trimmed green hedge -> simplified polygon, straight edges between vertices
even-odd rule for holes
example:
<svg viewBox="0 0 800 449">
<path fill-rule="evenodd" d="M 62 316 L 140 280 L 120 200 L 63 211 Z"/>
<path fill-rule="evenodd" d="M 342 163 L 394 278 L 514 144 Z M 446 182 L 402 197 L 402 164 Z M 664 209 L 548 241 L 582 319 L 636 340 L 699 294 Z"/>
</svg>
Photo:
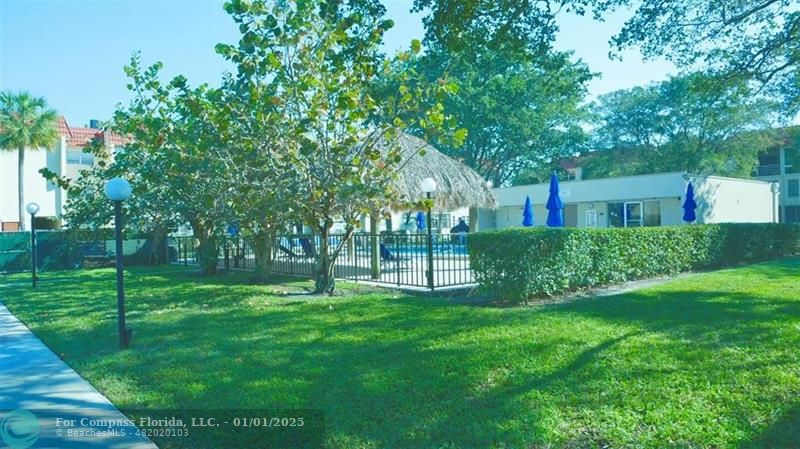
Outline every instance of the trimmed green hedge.
<svg viewBox="0 0 800 449">
<path fill-rule="evenodd" d="M 796 254 L 800 251 L 800 224 L 724 224 L 663 227 L 594 229 L 586 228 L 513 228 L 496 231 L 481 232 L 471 235 L 468 242 L 471 268 L 477 281 L 485 292 L 501 299 L 517 302 L 537 297 L 548 296 L 583 288 L 614 284 L 630 280 L 678 273 L 684 271 L 741 264 Z"/>
</svg>

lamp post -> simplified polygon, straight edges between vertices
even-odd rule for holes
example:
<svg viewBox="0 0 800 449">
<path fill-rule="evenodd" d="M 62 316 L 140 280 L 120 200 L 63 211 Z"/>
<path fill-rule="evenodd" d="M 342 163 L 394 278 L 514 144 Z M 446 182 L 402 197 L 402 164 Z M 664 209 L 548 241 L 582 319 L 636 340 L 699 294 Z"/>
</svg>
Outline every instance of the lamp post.
<svg viewBox="0 0 800 449">
<path fill-rule="evenodd" d="M 421 189 L 426 195 L 428 201 L 427 208 L 427 262 L 428 267 L 427 272 L 427 279 L 428 287 L 432 292 L 434 289 L 434 272 L 433 253 L 432 230 L 432 209 L 431 204 L 432 194 L 436 189 L 437 185 L 434 179 L 429 177 L 422 180 L 421 185 Z"/>
<path fill-rule="evenodd" d="M 118 329 L 119 345 L 121 349 L 127 348 L 131 337 L 131 330 L 127 328 L 125 317 L 125 301 L 123 267 L 122 224 L 122 202 L 131 196 L 131 188 L 129 183 L 125 180 L 121 178 L 113 178 L 106 183 L 105 188 L 106 197 L 114 203 L 116 252 L 116 270 L 117 292 L 118 324 Z"/>
<path fill-rule="evenodd" d="M 32 287 L 37 288 L 37 256 L 36 237 L 35 216 L 40 208 L 38 204 L 34 202 L 30 202 L 26 207 L 27 212 L 31 215 L 31 256 L 32 260 L 31 264 L 32 268 Z"/>
</svg>

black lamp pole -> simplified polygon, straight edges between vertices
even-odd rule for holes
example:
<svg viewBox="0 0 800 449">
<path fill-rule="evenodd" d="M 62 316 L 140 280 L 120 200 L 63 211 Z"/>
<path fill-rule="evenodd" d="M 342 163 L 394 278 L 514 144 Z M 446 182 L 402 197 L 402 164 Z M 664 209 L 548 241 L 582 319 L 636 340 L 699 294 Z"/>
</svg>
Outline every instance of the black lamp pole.
<svg viewBox="0 0 800 449">
<path fill-rule="evenodd" d="M 128 347 L 130 336 L 130 331 L 126 328 L 125 309 L 125 300 L 123 267 L 123 252 L 122 229 L 122 201 L 114 201 L 115 225 L 116 253 L 116 271 L 117 293 L 118 323 L 119 344 L 120 348 L 124 349 Z"/>
<path fill-rule="evenodd" d="M 32 262 L 31 260 L 32 270 L 32 287 L 35 288 L 37 287 L 37 255 L 36 238 L 35 217 L 35 213 L 31 213 L 31 254 Z"/>
<path fill-rule="evenodd" d="M 430 200 L 431 200 L 432 196 L 431 192 L 427 192 L 428 205 L 427 206 L 427 250 L 428 266 L 427 275 L 428 287 L 432 292 L 434 289 L 434 272 L 433 253 L 432 230 L 432 216 Z"/>
</svg>

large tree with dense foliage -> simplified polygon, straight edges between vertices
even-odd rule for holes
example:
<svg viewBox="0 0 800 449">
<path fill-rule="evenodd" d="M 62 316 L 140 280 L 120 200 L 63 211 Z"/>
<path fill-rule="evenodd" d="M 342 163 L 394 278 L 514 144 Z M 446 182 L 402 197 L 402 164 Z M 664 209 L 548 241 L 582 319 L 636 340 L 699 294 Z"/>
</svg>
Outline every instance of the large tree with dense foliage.
<svg viewBox="0 0 800 449">
<path fill-rule="evenodd" d="M 693 173 L 710 173 L 734 176 L 750 176 L 757 161 L 757 154 L 776 142 L 768 130 L 776 108 L 773 103 L 755 96 L 744 82 L 728 83 L 724 87 L 713 78 L 698 73 L 674 78 L 659 83 L 613 92 L 600 97 L 594 108 L 597 121 L 593 142 L 597 150 L 585 159 L 584 172 L 586 177 L 602 177 L 673 171 L 685 171 Z"/>
<path fill-rule="evenodd" d="M 547 164 L 552 159 L 580 151 L 585 140 L 585 134 L 581 126 L 587 117 L 586 109 L 581 105 L 586 94 L 586 84 L 593 76 L 584 63 L 570 61 L 571 54 L 552 52 L 532 60 L 513 52 L 492 51 L 477 46 L 459 51 L 443 49 L 431 51 L 417 60 L 414 68 L 426 82 L 432 83 L 444 76 L 448 76 L 458 83 L 458 93 L 445 99 L 444 107 L 468 133 L 463 144 L 457 147 L 442 145 L 439 150 L 459 159 L 497 186 L 509 184 L 521 172 Z"/>
<path fill-rule="evenodd" d="M 5 91 L 0 93 L 0 150 L 18 151 L 18 218 L 20 230 L 26 230 L 26 210 L 24 180 L 25 153 L 26 149 L 34 150 L 43 148 L 52 149 L 58 140 L 57 117 L 55 110 L 49 108 L 45 99 L 40 97 L 36 97 L 27 92 L 15 92 Z"/>
<path fill-rule="evenodd" d="M 445 48 L 451 51 L 463 51 L 477 46 L 493 51 L 508 51 L 522 55 L 538 55 L 548 53 L 558 31 L 556 16 L 559 12 L 568 11 L 584 13 L 586 4 L 590 4 L 597 0 L 469 0 L 450 1 L 429 0 L 414 0 L 413 11 L 426 13 L 423 22 L 426 30 L 425 41 L 432 46 L 441 49 Z"/>
<path fill-rule="evenodd" d="M 453 1 L 415 0 L 414 9 L 425 12 L 426 38 L 448 48 L 460 49 L 476 42 L 493 49 L 504 48 L 523 49 L 530 54 L 538 54 L 549 49 L 558 31 L 556 19 L 559 14 L 592 14 L 600 21 L 610 13 L 623 8 L 632 11 L 631 17 L 611 40 L 614 49 L 639 48 L 647 58 L 665 57 L 687 70 L 713 70 L 724 82 L 744 80 L 784 100 L 784 114 L 790 116 L 800 111 L 800 11 L 795 0 L 623 0 L 475 0 Z"/>
<path fill-rule="evenodd" d="M 474 0 L 451 2 L 416 0 L 413 8 L 426 14 L 423 20 L 426 32 L 423 43 L 427 52 L 406 70 L 416 70 L 425 82 L 434 82 L 442 76 L 448 76 L 459 85 L 458 93 L 445 100 L 445 108 L 468 133 L 462 147 L 441 147 L 448 155 L 458 158 L 497 186 L 513 183 L 521 176 L 549 165 L 550 161 L 581 150 L 586 136 L 582 128 L 587 114 L 583 105 L 588 83 L 594 75 L 582 61 L 574 62 L 571 52 L 557 52 L 551 47 L 558 28 L 555 22 L 556 9 L 581 10 L 579 3 L 571 0 L 548 2 L 509 0 L 492 1 Z"/>
<path fill-rule="evenodd" d="M 392 67 L 379 51 L 384 32 L 393 25 L 383 17 L 383 9 L 370 2 L 342 2 L 321 0 L 300 2 L 242 1 L 227 2 L 225 8 L 239 25 L 242 37 L 238 45 L 218 45 L 217 51 L 236 64 L 240 82 L 250 86 L 254 97 L 264 97 L 279 112 L 273 115 L 272 125 L 281 128 L 274 133 L 281 137 L 282 152 L 295 168 L 289 172 L 298 174 L 290 205 L 319 238 L 320 246 L 317 250 L 316 292 L 332 292 L 335 287 L 333 270 L 338 256 L 360 223 L 360 218 L 397 201 L 391 183 L 404 161 L 396 143 L 399 134 L 413 127 L 432 137 L 453 122 L 444 114 L 441 102 L 436 101 L 424 110 L 419 109 L 419 98 L 440 98 L 450 87 L 446 82 L 425 86 L 402 85 L 392 97 L 374 98 L 369 88 Z M 331 234 L 336 219 L 344 221 L 344 236 L 334 243 Z M 257 113 L 241 119 L 255 121 L 261 120 Z M 399 58 L 406 59 L 411 56 L 406 52 Z"/>
<path fill-rule="evenodd" d="M 144 67 L 137 53 L 124 69 L 130 81 L 128 87 L 132 94 L 130 103 L 119 106 L 107 129 L 125 136 L 126 142 L 123 149 L 113 155 L 98 141 L 86 149 L 95 153 L 96 164 L 77 179 L 55 178 L 52 173 L 44 173 L 45 177 L 58 182 L 70 192 L 66 215 L 69 226 L 94 228 L 104 226 L 110 221 L 110 209 L 103 193 L 103 185 L 110 178 L 119 176 L 129 180 L 133 190 L 132 198 L 124 203 L 131 227 L 139 231 L 154 233 L 154 242 L 160 242 L 168 230 L 181 223 L 189 223 L 199 243 L 197 257 L 204 273 L 212 274 L 216 271 L 220 228 L 229 214 L 226 193 L 228 186 L 223 162 L 211 152 L 222 144 L 214 122 L 219 96 L 218 91 L 202 86 L 190 89 L 185 78 L 179 75 L 166 84 L 160 78 L 161 62 Z"/>
<path fill-rule="evenodd" d="M 738 79 L 753 81 L 757 87 L 784 100 L 784 114 L 791 115 L 800 111 L 800 11 L 796 0 L 678 0 L 666 3 L 660 0 L 617 0 L 605 3 L 637 7 L 634 14 L 611 41 L 617 48 L 638 47 L 646 57 L 666 57 L 681 67 L 692 68 L 701 65 L 707 70 L 712 70 L 725 82 L 734 82 Z"/>
<path fill-rule="evenodd" d="M 226 194 L 230 214 L 228 221 L 240 228 L 254 248 L 256 280 L 263 282 L 271 276 L 273 251 L 278 233 L 287 231 L 292 223 L 300 222 L 301 218 L 295 203 L 301 177 L 292 149 L 288 143 L 287 127 L 279 125 L 285 121 L 279 104 L 276 100 L 276 85 L 257 78 L 226 76 L 221 89 L 220 107 L 216 112 L 216 130 L 223 144 L 214 148 L 211 156 L 219 159 L 224 166 L 227 189 Z"/>
<path fill-rule="evenodd" d="M 159 79 L 160 62 L 144 69 L 136 56 L 127 68 L 133 100 L 116 111 L 111 128 L 127 136 L 130 143 L 110 161 L 100 161 L 93 175 L 79 181 L 78 191 L 93 201 L 98 201 L 98 186 L 111 175 L 126 176 L 133 185 L 137 214 L 150 209 L 189 223 L 200 242 L 197 255 L 206 274 L 216 271 L 218 239 L 227 224 L 236 223 L 253 236 L 260 279 L 268 274 L 275 235 L 293 222 L 302 221 L 318 235 L 316 292 L 332 292 L 335 287 L 333 272 L 337 258 L 363 216 L 398 202 L 392 183 L 409 155 L 402 155 L 396 140 L 410 128 L 449 144 L 464 133 L 445 133 L 455 122 L 443 112 L 442 97 L 455 88 L 445 81 L 420 86 L 400 79 L 399 89 L 393 94 L 373 99 L 371 85 L 419 50 L 419 43 L 390 62 L 379 52 L 383 34 L 393 23 L 383 18 L 383 9 L 378 2 L 364 1 L 342 2 L 318 0 L 301 2 L 281 1 L 231 1 L 224 6 L 238 24 L 242 35 L 239 45 L 218 44 L 217 51 L 236 65 L 237 74 L 225 76 L 219 89 L 190 88 L 182 75 L 165 84 Z M 334 244 L 331 233 L 336 220 L 345 222 L 345 235 Z M 72 210 L 88 210 L 77 205 Z M 422 103 L 421 98 L 436 100 Z"/>
</svg>

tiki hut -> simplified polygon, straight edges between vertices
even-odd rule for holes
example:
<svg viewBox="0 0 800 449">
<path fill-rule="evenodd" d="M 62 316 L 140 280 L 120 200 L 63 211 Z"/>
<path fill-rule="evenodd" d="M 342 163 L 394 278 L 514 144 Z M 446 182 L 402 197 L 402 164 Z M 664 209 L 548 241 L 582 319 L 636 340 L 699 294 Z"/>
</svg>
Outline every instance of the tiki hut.
<svg viewBox="0 0 800 449">
<path fill-rule="evenodd" d="M 462 207 L 496 209 L 496 201 L 494 195 L 484 179 L 472 169 L 452 158 L 445 155 L 420 138 L 405 133 L 398 137 L 398 143 L 404 163 L 398 174 L 395 187 L 399 194 L 401 202 L 392 208 L 405 208 L 426 197 L 421 188 L 421 180 L 430 177 L 437 182 L 437 189 L 433 196 L 434 208 L 442 210 L 453 210 Z M 420 154 L 421 149 L 425 150 Z"/>
</svg>

